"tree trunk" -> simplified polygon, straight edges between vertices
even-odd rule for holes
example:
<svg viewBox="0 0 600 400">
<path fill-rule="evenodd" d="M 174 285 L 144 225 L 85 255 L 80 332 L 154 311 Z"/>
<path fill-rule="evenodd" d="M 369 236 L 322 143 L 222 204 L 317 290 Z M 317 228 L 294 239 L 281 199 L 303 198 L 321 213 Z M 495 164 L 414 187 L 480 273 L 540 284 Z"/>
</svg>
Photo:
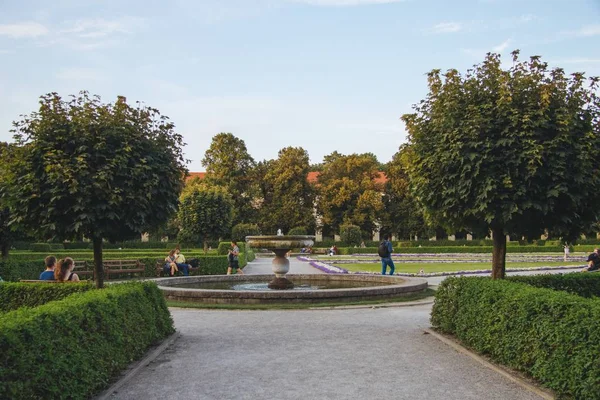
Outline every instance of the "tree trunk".
<svg viewBox="0 0 600 400">
<path fill-rule="evenodd" d="M 506 248 L 506 237 L 502 228 L 492 228 L 493 242 L 492 265 L 492 279 L 505 279 L 505 270 Z"/>
<path fill-rule="evenodd" d="M 203 241 L 203 246 L 204 254 L 206 255 L 208 251 L 208 241 L 206 237 L 205 237 Z"/>
<path fill-rule="evenodd" d="M 2 259 L 4 259 L 8 258 L 9 255 L 10 243 L 6 242 L 3 242 L 1 245 L 1 255 Z"/>
<path fill-rule="evenodd" d="M 94 237 L 93 240 L 94 262 L 95 279 L 96 283 L 96 288 L 103 288 L 104 278 L 104 274 L 102 254 L 102 238 Z"/>
</svg>

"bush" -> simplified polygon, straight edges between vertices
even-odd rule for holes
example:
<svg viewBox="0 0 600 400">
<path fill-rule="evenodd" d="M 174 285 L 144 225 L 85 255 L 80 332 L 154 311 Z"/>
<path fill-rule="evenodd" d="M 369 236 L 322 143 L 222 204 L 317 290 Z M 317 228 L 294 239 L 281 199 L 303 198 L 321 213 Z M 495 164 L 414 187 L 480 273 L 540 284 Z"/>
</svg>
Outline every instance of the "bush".
<svg viewBox="0 0 600 400">
<path fill-rule="evenodd" d="M 486 278 L 446 278 L 439 287 L 431 315 L 431 324 L 441 331 L 453 334 L 466 345 L 509 367 L 526 372 L 546 386 L 554 390 L 561 396 L 582 399 L 600 399 L 600 303 L 599 299 L 588 299 L 560 291 L 538 288 L 507 280 L 493 280 Z"/>
<path fill-rule="evenodd" d="M 50 253 L 52 250 L 50 243 L 33 243 L 29 245 L 29 250 L 36 252 L 45 252 Z"/>
<path fill-rule="evenodd" d="M 89 242 L 65 242 L 64 241 L 63 246 L 65 250 L 80 249 L 87 249 L 91 248 L 92 244 Z"/>
<path fill-rule="evenodd" d="M 84 292 L 93 289 L 93 285 L 85 282 L 79 283 L 62 284 L 44 283 L 7 283 L 0 285 L 0 312 L 6 312 L 11 311 L 23 306 L 32 307 L 39 306 L 51 301 L 62 299 L 74 293 Z"/>
<path fill-rule="evenodd" d="M 0 315 L 0 392 L 3 398 L 20 399 L 43 398 L 91 398 L 101 390 L 134 360 L 144 355 L 148 348 L 174 332 L 173 323 L 162 294 L 155 284 L 146 282 L 113 285 L 101 290 L 91 290 L 71 295 L 61 300 L 50 302 L 35 308 L 23 308 Z M 46 288 L 54 286 L 47 283 Z"/>
<path fill-rule="evenodd" d="M 550 274 L 526 276 L 513 276 L 505 278 L 509 281 L 524 283 L 536 287 L 545 288 L 563 291 L 580 296 L 588 298 L 594 297 L 600 297 L 600 273 L 584 273 L 577 272 L 565 274 Z"/>
<path fill-rule="evenodd" d="M 244 223 L 235 225 L 232 229 L 232 240 L 239 242 L 245 242 L 247 236 L 255 236 L 261 234 L 258 225 L 254 224 L 242 224 Z"/>
<path fill-rule="evenodd" d="M 308 235 L 308 229 L 304 226 L 298 226 L 300 227 L 295 227 L 289 230 L 288 235 Z"/>
<path fill-rule="evenodd" d="M 362 240 L 361 231 L 359 226 L 353 225 L 341 225 L 340 228 L 340 237 L 341 241 L 351 246 L 359 246 Z"/>
</svg>

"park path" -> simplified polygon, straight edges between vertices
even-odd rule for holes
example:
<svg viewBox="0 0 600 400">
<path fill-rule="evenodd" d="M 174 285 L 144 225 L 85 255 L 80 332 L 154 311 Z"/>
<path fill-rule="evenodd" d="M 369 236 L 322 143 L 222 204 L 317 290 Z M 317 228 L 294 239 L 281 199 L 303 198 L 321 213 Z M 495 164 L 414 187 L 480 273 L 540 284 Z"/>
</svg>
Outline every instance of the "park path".
<svg viewBox="0 0 600 400">
<path fill-rule="evenodd" d="M 430 304 L 409 307 L 385 308 L 246 311 L 171 309 L 179 338 L 154 361 L 145 367 L 110 398 L 119 399 L 275 399 L 279 400 L 304 399 L 463 399 L 539 399 L 539 397 L 423 332 L 429 325 Z M 246 274 L 270 273 L 270 259 L 257 259 L 246 267 Z M 292 258 L 290 273 L 321 273 L 305 263 Z"/>
</svg>

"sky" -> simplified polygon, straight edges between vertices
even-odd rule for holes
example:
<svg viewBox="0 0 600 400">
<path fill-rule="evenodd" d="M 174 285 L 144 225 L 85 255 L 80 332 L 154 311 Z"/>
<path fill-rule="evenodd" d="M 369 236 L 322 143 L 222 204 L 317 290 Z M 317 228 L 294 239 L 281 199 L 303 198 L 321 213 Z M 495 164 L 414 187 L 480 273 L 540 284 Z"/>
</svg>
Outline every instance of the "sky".
<svg viewBox="0 0 600 400">
<path fill-rule="evenodd" d="M 389 162 L 408 137 L 400 117 L 427 95 L 426 73 L 433 69 L 457 69 L 463 72 L 482 61 L 488 51 L 499 53 L 508 66 L 511 51 L 519 49 L 523 58 L 539 54 L 552 67 L 562 67 L 568 72 L 585 72 L 587 76 L 600 75 L 600 0 L 168 0 L 0 0 L 0 141 L 12 141 L 12 122 L 38 109 L 39 95 L 55 91 L 64 97 L 85 90 L 101 96 L 103 102 L 114 102 L 120 94 L 132 104 L 139 101 L 158 109 L 175 123 L 186 144 L 184 151 L 189 171 L 204 171 L 201 161 L 215 134 L 229 132 L 243 140 L 255 161 L 277 159 L 279 149 L 292 146 L 306 149 L 313 164 L 322 162 L 324 156 L 336 151 L 345 154 L 373 152 L 381 163 Z"/>
</svg>

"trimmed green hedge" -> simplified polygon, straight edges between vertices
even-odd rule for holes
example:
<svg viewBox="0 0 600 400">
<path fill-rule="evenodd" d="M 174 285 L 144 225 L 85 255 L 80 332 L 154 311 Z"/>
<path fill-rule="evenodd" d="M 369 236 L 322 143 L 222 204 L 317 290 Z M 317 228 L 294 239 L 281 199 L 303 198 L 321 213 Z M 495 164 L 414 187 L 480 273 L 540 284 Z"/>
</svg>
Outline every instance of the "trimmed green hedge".
<svg viewBox="0 0 600 400">
<path fill-rule="evenodd" d="M 133 361 L 144 355 L 148 348 L 174 332 L 173 323 L 162 294 L 155 284 L 146 282 L 113 285 L 101 290 L 92 290 L 77 294 L 33 308 L 25 307 L 0 315 L 0 397 L 14 399 L 52 398 L 59 399 L 90 398 L 106 387 L 111 378 L 115 377 Z M 45 284 L 47 289 L 53 285 Z"/>
<path fill-rule="evenodd" d="M 415 254 L 432 253 L 436 254 L 443 253 L 492 253 L 493 247 L 491 246 L 467 246 L 463 247 L 457 246 L 442 247 L 444 246 L 434 247 L 399 247 L 395 246 L 393 253 L 406 254 L 417 253 Z M 541 247 L 535 246 L 521 246 L 515 245 L 513 246 L 507 247 L 507 253 L 534 253 L 557 252 L 564 252 L 562 247 L 545 246 Z M 377 254 L 377 247 L 368 247 L 364 248 L 356 247 L 338 247 L 339 254 L 343 255 L 360 254 Z M 577 249 L 577 251 L 584 251 L 581 249 Z M 314 247 L 318 248 L 322 247 Z"/>
<path fill-rule="evenodd" d="M 533 287 L 526 284 L 504 280 L 472 278 L 446 278 L 439 287 L 431 315 L 431 325 L 442 331 L 454 335 L 466 345 L 507 366 L 527 373 L 562 396 L 569 396 L 579 399 L 600 399 L 600 299 L 588 299 L 561 291 Z"/>
<path fill-rule="evenodd" d="M 93 289 L 93 285 L 86 282 L 78 283 L 63 284 L 41 283 L 37 284 L 25 283 L 11 283 L 7 282 L 0 285 L 0 312 L 6 312 L 14 310 L 24 306 L 29 307 L 37 307 L 51 301 L 62 299 L 74 293 L 84 292 Z"/>
<path fill-rule="evenodd" d="M 509 281 L 525 283 L 532 286 L 564 291 L 587 298 L 596 297 L 600 297 L 600 273 L 587 273 L 576 272 L 565 274 L 549 274 L 525 276 L 513 276 L 505 278 Z"/>
</svg>

